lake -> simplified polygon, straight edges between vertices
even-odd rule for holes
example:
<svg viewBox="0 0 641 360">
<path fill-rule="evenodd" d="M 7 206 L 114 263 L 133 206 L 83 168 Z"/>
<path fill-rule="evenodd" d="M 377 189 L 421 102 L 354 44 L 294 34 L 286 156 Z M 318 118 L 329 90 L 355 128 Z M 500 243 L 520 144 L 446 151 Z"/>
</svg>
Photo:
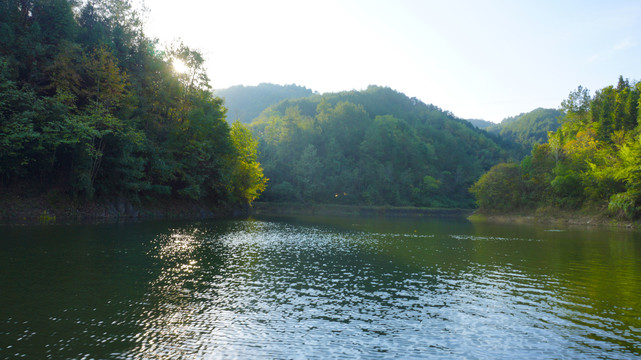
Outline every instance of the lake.
<svg viewBox="0 0 641 360">
<path fill-rule="evenodd" d="M 173 359 L 260 358 L 277 359 L 378 358 L 567 359 L 631 359 L 641 356 L 641 232 L 600 228 L 559 228 L 544 226 L 478 224 L 455 218 L 352 218 L 292 217 L 190 222 L 156 222 L 84 225 L 0 226 L 0 359 Z"/>
</svg>

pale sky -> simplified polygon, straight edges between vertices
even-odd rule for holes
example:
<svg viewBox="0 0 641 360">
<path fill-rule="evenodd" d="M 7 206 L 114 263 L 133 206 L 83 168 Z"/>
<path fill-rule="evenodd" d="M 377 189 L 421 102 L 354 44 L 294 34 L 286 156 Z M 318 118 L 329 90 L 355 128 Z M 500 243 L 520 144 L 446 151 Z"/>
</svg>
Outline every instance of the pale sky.
<svg viewBox="0 0 641 360">
<path fill-rule="evenodd" d="M 641 79 L 641 1 L 602 0 L 597 1 L 451 0 L 313 0 L 183 0 L 179 1 L 143 0 L 149 10 L 146 22 L 147 35 L 159 38 L 163 44 L 179 39 L 192 48 L 200 50 L 205 57 L 212 86 L 217 89 L 238 85 L 256 85 L 263 82 L 301 85 L 321 93 L 365 89 L 369 85 L 386 86 L 449 111 L 461 118 L 474 118 L 498 122 L 505 118 L 540 107 L 557 108 L 570 92 L 581 85 L 593 91 L 616 83 L 619 75 L 632 81 Z"/>
</svg>

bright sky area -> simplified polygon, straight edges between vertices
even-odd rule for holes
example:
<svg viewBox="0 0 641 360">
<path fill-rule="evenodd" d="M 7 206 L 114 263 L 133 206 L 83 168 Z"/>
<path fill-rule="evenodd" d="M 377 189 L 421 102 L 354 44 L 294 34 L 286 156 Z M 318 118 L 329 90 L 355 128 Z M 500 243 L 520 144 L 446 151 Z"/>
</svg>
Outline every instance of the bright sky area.
<svg viewBox="0 0 641 360">
<path fill-rule="evenodd" d="M 144 0 L 148 10 L 146 25 L 147 34 L 166 43 L 179 39 L 192 48 L 200 50 L 205 57 L 212 86 L 217 89 L 238 85 L 256 85 L 263 82 L 301 85 L 321 93 L 365 89 L 369 85 L 386 86 L 449 111 L 462 118 L 496 121 L 541 107 L 556 109 L 569 93 L 580 85 L 594 91 L 617 82 L 619 75 L 637 81 L 641 67 L 641 1 L 596 1 L 446 0 L 269 0 Z"/>
</svg>

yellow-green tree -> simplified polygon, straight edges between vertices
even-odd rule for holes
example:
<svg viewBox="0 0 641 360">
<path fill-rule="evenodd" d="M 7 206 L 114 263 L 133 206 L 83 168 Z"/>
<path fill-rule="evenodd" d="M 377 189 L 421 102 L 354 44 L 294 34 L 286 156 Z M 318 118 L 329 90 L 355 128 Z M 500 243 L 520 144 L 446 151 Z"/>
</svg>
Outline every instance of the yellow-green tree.
<svg viewBox="0 0 641 360">
<path fill-rule="evenodd" d="M 641 130 L 639 114 L 641 83 L 631 84 L 620 76 L 617 85 L 599 89 L 591 98 L 589 91 L 581 87 L 571 93 L 561 106 L 565 113 L 562 126 L 555 132 L 549 134 L 547 143 L 535 147 L 531 155 L 523 160 L 520 167 L 523 188 L 520 200 L 522 205 L 527 207 L 552 206 L 578 209 L 583 207 L 602 211 L 607 208 L 613 215 L 629 218 L 638 218 L 641 214 Z M 510 169 L 504 166 L 493 168 L 478 181 L 471 189 L 481 207 L 499 210 L 507 210 L 506 204 L 513 204 L 515 187 L 505 182 L 506 178 L 514 177 L 515 166 Z"/>
<path fill-rule="evenodd" d="M 521 173 L 519 165 L 515 163 L 500 163 L 492 168 L 486 173 L 470 188 L 470 192 L 476 196 L 477 203 L 481 209 L 509 210 L 517 208 L 521 205 L 522 184 Z"/>
<path fill-rule="evenodd" d="M 229 190 L 234 200 L 241 202 L 250 204 L 254 200 L 265 190 L 268 179 L 264 176 L 262 166 L 257 162 L 258 154 L 258 142 L 247 128 L 238 121 L 231 125 L 230 135 L 234 150 L 231 169 L 231 180 L 229 183 Z"/>
</svg>

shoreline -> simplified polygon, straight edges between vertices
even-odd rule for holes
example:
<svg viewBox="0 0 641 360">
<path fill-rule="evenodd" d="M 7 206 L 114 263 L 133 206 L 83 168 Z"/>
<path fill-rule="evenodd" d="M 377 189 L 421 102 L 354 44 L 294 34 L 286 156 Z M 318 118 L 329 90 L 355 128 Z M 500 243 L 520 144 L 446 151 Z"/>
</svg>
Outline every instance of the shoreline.
<svg viewBox="0 0 641 360">
<path fill-rule="evenodd" d="M 108 222 L 152 220 L 188 220 L 239 218 L 253 216 L 353 216 L 376 217 L 458 217 L 465 218 L 472 222 L 483 222 L 499 224 L 544 224 L 562 226 L 610 227 L 634 229 L 641 228 L 641 222 L 613 218 L 601 212 L 573 211 L 546 208 L 536 210 L 507 213 L 469 209 L 405 207 L 325 204 L 285 203 L 256 202 L 247 206 L 214 206 L 201 202 L 173 198 L 157 199 L 135 204 L 122 197 L 80 203 L 67 199 L 50 199 L 46 197 L 24 197 L 16 195 L 0 196 L 0 225 L 5 225 Z"/>
<path fill-rule="evenodd" d="M 627 220 L 613 218 L 601 213 L 589 213 L 578 211 L 554 210 L 547 209 L 525 212 L 520 212 L 509 214 L 505 213 L 481 211 L 477 210 L 466 218 L 473 222 L 484 222 L 500 224 L 543 224 L 563 226 L 611 227 L 634 229 L 641 228 L 639 221 Z"/>
<path fill-rule="evenodd" d="M 16 195 L 5 195 L 0 198 L 0 225 L 38 224 L 110 222 L 168 219 L 209 219 L 243 217 L 248 216 L 248 206 L 215 206 L 200 202 L 173 198 L 157 199 L 144 202 L 133 202 L 123 197 L 118 197 L 93 201 L 78 202 L 64 198 L 50 199 L 44 196 L 36 197 L 27 197 Z"/>
<path fill-rule="evenodd" d="M 406 207 L 378 206 L 353 205 L 317 204 L 293 203 L 278 203 L 254 202 L 250 208 L 249 215 L 267 215 L 290 216 L 302 215 L 329 216 L 370 216 L 393 217 L 416 217 L 439 216 L 450 216 L 465 217 L 473 213 L 474 209 L 436 208 Z"/>
</svg>

